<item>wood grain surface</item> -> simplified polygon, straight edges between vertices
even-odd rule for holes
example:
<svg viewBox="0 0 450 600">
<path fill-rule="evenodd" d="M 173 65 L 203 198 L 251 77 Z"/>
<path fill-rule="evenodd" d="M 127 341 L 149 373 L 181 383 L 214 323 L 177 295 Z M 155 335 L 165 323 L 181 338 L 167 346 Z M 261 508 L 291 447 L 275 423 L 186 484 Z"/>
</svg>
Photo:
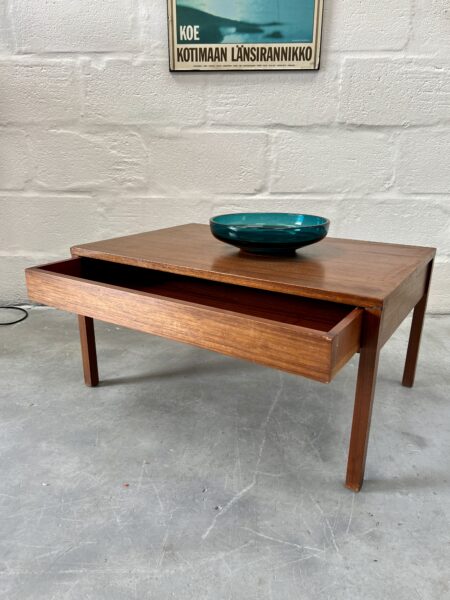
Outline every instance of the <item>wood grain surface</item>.
<svg viewBox="0 0 450 600">
<path fill-rule="evenodd" d="M 361 346 L 356 388 L 353 416 L 348 458 L 346 480 L 346 487 L 358 493 L 363 483 L 369 436 L 378 365 L 380 345 L 380 326 L 381 314 L 379 310 L 364 310 Z"/>
<path fill-rule="evenodd" d="M 365 307 L 381 307 L 388 296 L 417 269 L 430 262 L 436 251 L 432 248 L 330 238 L 300 250 L 292 257 L 265 257 L 246 255 L 212 237 L 208 225 L 190 224 L 76 246 L 71 249 L 72 255 L 88 257 L 251 287 Z"/>
<path fill-rule="evenodd" d="M 361 310 L 335 304 L 206 281 L 167 275 L 162 278 L 160 273 L 121 265 L 113 269 L 113 274 L 99 261 L 73 260 L 27 269 L 27 282 L 30 299 L 78 314 L 166 337 L 308 377 L 327 383 L 359 348 L 359 335 Z"/>
<path fill-rule="evenodd" d="M 85 383 L 90 387 L 98 386 L 99 380 L 95 337 L 94 322 L 92 318 L 78 315 L 78 320 L 80 337 L 83 371 Z"/>
</svg>

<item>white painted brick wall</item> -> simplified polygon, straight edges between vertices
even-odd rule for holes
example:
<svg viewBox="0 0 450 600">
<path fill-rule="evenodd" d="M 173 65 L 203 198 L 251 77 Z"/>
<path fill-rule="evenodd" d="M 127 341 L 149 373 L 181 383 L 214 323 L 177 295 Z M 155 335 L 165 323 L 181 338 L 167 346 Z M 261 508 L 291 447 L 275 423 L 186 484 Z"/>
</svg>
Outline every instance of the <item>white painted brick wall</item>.
<svg viewBox="0 0 450 600">
<path fill-rule="evenodd" d="M 386 64 L 386 60 L 377 58 L 373 60 L 348 59 L 344 62 L 343 69 L 339 119 L 346 123 L 378 126 L 419 125 L 429 125 L 450 122 L 450 62 L 444 66 L 440 61 L 435 63 L 429 61 L 411 60 L 393 60 Z"/>
<path fill-rule="evenodd" d="M 242 126 L 270 126 L 275 125 L 296 126 L 332 123 L 336 118 L 339 94 L 339 63 L 327 62 L 327 67 L 318 72 L 294 72 L 283 74 L 281 79 L 278 72 L 263 73 L 255 72 L 245 74 L 242 78 L 234 73 L 227 74 L 211 73 L 207 80 L 207 110 L 209 123 L 218 125 L 223 124 L 232 126 L 238 123 Z"/>
<path fill-rule="evenodd" d="M 450 203 L 448 196 L 450 188 L 450 128 L 443 130 L 413 130 L 402 133 L 400 137 L 398 163 L 398 184 L 401 191 L 407 193 L 431 193 L 447 195 L 447 202 Z"/>
<path fill-rule="evenodd" d="M 98 203 L 85 196 L 67 195 L 62 196 L 58 195 L 45 198 L 38 195 L 25 195 L 19 199 L 15 196 L 4 196 L 0 201 L 2 218 L 8 222 L 9 228 L 2 232 L 3 237 L 2 242 L 12 253 L 19 253 L 26 247 L 28 253 L 35 253 L 43 255 L 49 252 L 66 254 L 69 247 L 83 240 L 87 242 L 92 240 L 104 225 L 107 218 L 104 211 L 99 209 Z M 71 223 L 70 230 L 61 226 L 66 220 Z"/>
<path fill-rule="evenodd" d="M 7 17 L 7 13 L 6 0 L 0 0 L 0 53 L 8 49 L 8 36 Z"/>
<path fill-rule="evenodd" d="M 448 0 L 394 0 L 388 4 L 375 0 L 341 0 L 326 2 L 321 72 L 170 74 L 167 62 L 166 0 L 0 0 L 0 303 L 25 301 L 23 267 L 67 256 L 70 244 L 192 221 L 206 222 L 211 215 L 226 211 L 257 210 L 305 211 L 329 216 L 332 235 L 439 247 L 429 310 L 448 313 L 450 307 L 450 7 Z"/>
<path fill-rule="evenodd" d="M 180 77 L 175 77 L 169 73 L 166 62 L 157 62 L 146 60 L 137 62 L 108 60 L 100 64 L 87 65 L 85 69 L 85 116 L 87 120 L 100 123 L 151 123 L 157 125 L 164 123 L 165 126 L 198 125 L 205 121 L 204 81 L 194 74 L 187 73 Z"/>
<path fill-rule="evenodd" d="M 78 119 L 81 114 L 81 99 L 80 80 L 75 71 L 75 63 L 71 61 L 57 61 L 53 60 L 39 63 L 28 63 L 0 62 L 0 122 L 4 124 L 11 123 L 35 123 L 47 121 L 53 124 L 58 121 L 65 122 Z"/>
<path fill-rule="evenodd" d="M 262 133 L 251 133 L 196 131 L 164 135 L 157 134 L 151 129 L 146 136 L 150 160 L 150 188 L 158 192 L 176 193 L 181 196 L 187 193 L 223 193 L 244 194 L 257 192 L 263 183 L 267 169 L 265 157 L 267 144 L 267 135 Z"/>
<path fill-rule="evenodd" d="M 12 129 L 0 128 L 0 189 L 9 190 L 19 190 L 24 188 L 30 175 L 30 159 L 26 136 L 24 131 Z M 0 236 L 4 227 L 7 230 L 9 226 L 5 219 L 0 224 Z"/>
<path fill-rule="evenodd" d="M 365 51 L 372 52 L 382 50 L 401 50 L 406 46 L 409 37 L 410 17 L 414 0 L 391 0 L 388 5 L 384 2 L 379 0 L 336 0 L 325 5 L 323 33 L 325 41 L 325 51 Z"/>
<path fill-rule="evenodd" d="M 83 53 L 87 52 L 138 51 L 140 46 L 137 7 L 137 0 L 23 0 L 9 0 L 15 47 L 18 53 L 42 53 L 65 52 Z"/>
<path fill-rule="evenodd" d="M 306 192 L 353 193 L 357 192 L 364 193 L 386 190 L 391 184 L 393 173 L 393 150 L 389 135 L 380 132 L 341 130 L 337 132 L 333 127 L 325 130 L 281 132 L 274 134 L 271 149 L 273 178 L 270 188 L 273 192 L 289 193 Z"/>
<path fill-rule="evenodd" d="M 415 1 L 415 7 L 411 30 L 411 52 L 419 54 L 423 54 L 440 55 L 448 58 L 450 51 L 450 6 L 448 0 L 428 0 L 427 2 Z"/>
<path fill-rule="evenodd" d="M 167 60 L 168 52 L 168 37 L 167 16 L 166 1 L 156 1 L 140 2 L 139 7 L 139 25 L 141 33 L 141 48 L 153 57 L 160 56 Z"/>
<path fill-rule="evenodd" d="M 91 191 L 101 189 L 118 189 L 122 190 L 146 188 L 147 178 L 147 155 L 139 133 L 119 130 L 94 133 L 53 129 L 33 131 L 31 135 L 31 149 L 35 164 L 35 186 L 50 190 Z"/>
</svg>

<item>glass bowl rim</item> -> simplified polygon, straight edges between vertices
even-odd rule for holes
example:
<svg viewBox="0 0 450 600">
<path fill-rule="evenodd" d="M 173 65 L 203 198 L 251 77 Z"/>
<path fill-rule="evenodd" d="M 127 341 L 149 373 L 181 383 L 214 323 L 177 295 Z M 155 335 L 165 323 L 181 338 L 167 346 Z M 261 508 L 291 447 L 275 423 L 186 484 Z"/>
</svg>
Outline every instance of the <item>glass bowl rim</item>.
<svg viewBox="0 0 450 600">
<path fill-rule="evenodd" d="M 215 220 L 224 217 L 229 217 L 233 216 L 238 217 L 245 215 L 271 215 L 300 216 L 313 217 L 317 219 L 321 219 L 322 223 L 317 223 L 313 225 L 309 225 L 293 224 L 288 226 L 295 228 L 307 229 L 325 226 L 330 224 L 330 220 L 328 218 L 318 215 L 314 215 L 307 213 L 279 212 L 260 212 L 254 211 L 256 212 L 227 213 L 216 215 L 210 218 L 209 223 L 215 225 L 239 227 L 243 223 L 223 223 Z"/>
</svg>

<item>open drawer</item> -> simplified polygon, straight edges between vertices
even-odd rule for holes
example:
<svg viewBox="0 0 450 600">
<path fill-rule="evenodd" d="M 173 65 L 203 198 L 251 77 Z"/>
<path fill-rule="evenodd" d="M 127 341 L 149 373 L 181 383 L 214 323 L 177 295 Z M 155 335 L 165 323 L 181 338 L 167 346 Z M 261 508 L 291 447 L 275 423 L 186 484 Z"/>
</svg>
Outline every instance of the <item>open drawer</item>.
<svg viewBox="0 0 450 600">
<path fill-rule="evenodd" d="M 70 260 L 27 269 L 26 273 L 29 298 L 35 301 L 64 310 L 145 332 L 166 337 L 308 377 L 327 383 L 359 348 L 362 310 L 344 305 L 228 284 L 88 258 L 75 258 Z"/>
</svg>

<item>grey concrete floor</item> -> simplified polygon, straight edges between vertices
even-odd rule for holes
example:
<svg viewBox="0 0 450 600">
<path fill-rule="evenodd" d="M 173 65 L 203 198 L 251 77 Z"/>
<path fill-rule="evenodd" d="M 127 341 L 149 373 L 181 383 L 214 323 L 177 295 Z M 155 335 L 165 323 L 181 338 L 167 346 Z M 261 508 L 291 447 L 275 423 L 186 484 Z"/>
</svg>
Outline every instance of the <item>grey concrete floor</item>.
<svg viewBox="0 0 450 600">
<path fill-rule="evenodd" d="M 357 362 L 355 357 L 329 386 L 180 344 L 100 323 L 97 327 L 101 386 L 89 390 L 82 381 L 75 317 L 54 310 L 34 309 L 26 322 L 0 330 L 1 360 L 0 597 L 10 600 L 45 599 L 121 599 L 270 600 L 329 599 L 402 600 L 450 598 L 450 317 L 427 318 L 416 386 L 410 390 L 400 386 L 407 336 L 406 322 L 382 351 L 365 486 L 357 496 L 343 487 Z"/>
</svg>

